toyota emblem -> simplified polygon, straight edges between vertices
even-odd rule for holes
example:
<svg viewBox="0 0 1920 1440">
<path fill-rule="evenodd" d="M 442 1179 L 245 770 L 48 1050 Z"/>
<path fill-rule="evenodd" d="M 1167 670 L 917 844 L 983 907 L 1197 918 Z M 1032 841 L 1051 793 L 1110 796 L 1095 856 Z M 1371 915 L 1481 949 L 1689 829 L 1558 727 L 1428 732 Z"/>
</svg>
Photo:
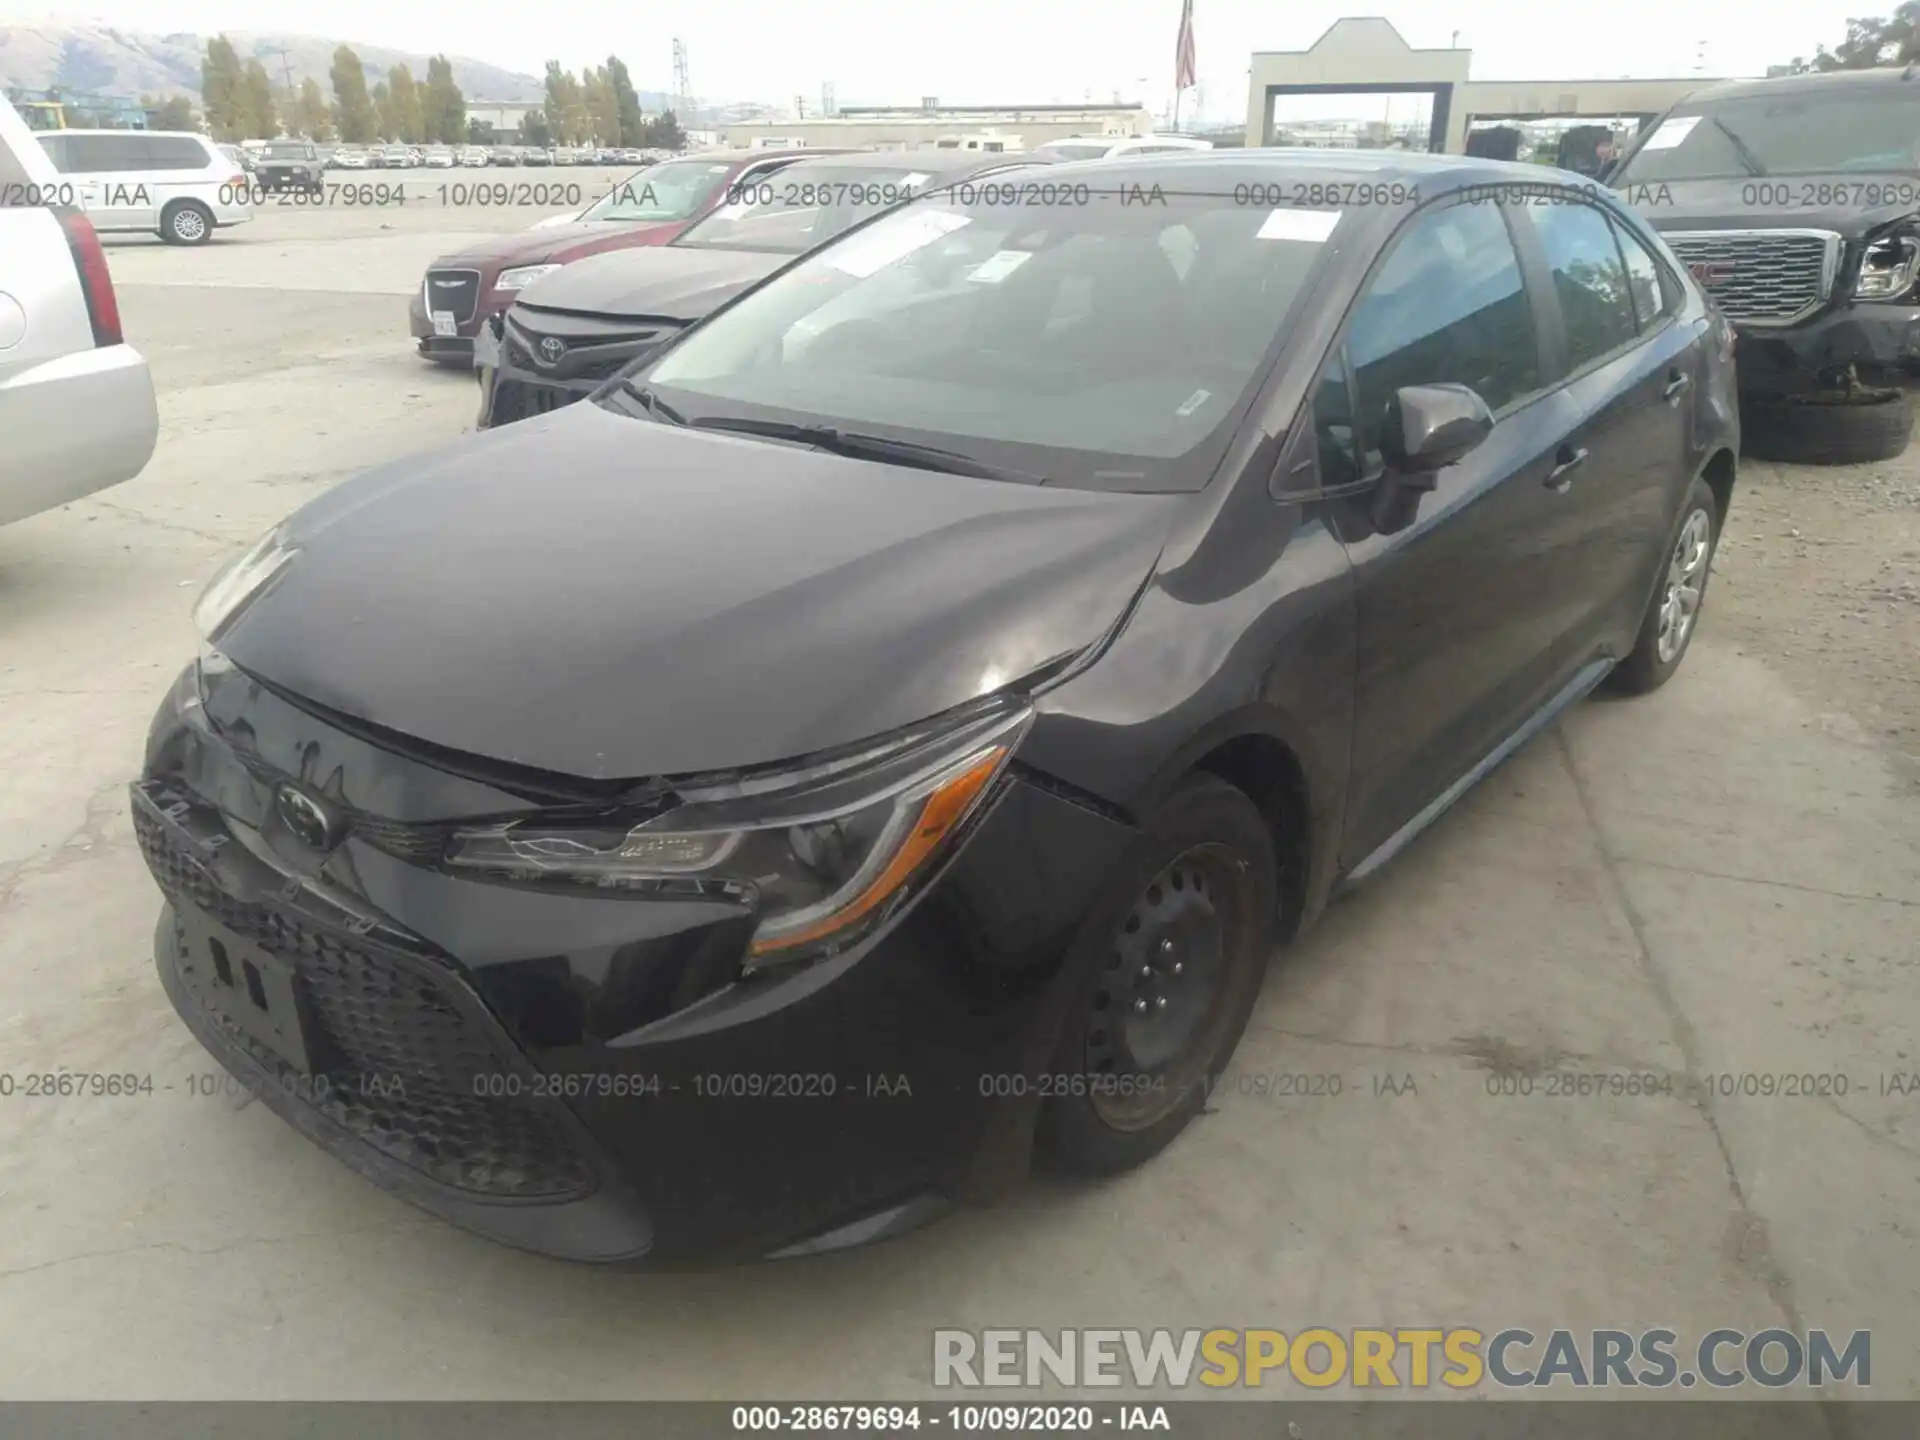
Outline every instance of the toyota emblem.
<svg viewBox="0 0 1920 1440">
<path fill-rule="evenodd" d="M 302 843 L 316 850 L 329 850 L 338 842 L 333 819 L 325 807 L 298 787 L 289 784 L 281 786 L 276 795 L 275 810 L 289 832 Z"/>
<path fill-rule="evenodd" d="M 546 337 L 539 342 L 538 354 L 542 362 L 550 366 L 556 365 L 565 357 L 568 347 L 564 341 L 556 337 Z"/>
</svg>

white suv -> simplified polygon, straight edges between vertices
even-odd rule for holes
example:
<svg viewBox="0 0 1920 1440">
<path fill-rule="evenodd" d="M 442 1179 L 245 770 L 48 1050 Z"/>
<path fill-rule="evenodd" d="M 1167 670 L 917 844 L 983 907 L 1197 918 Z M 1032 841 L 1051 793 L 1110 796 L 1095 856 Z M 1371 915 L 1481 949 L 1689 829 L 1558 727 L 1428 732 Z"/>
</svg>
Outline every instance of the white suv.
<svg viewBox="0 0 1920 1440">
<path fill-rule="evenodd" d="M 249 177 L 204 136 L 189 132 L 64 130 L 38 133 L 37 138 L 61 176 L 75 185 L 78 203 L 99 232 L 154 232 L 171 244 L 203 245 L 217 229 L 254 218 Z"/>
<path fill-rule="evenodd" d="M 1142 137 L 1115 138 L 1094 136 L 1069 138 L 1045 142 L 1035 148 L 1060 160 L 1080 160 L 1118 158 L 1124 156 L 1210 150 L 1214 148 L 1211 142 L 1178 136 L 1149 135 Z"/>
<path fill-rule="evenodd" d="M 9 102 L 0 95 L 0 525 L 46 510 L 138 475 L 152 455 L 158 431 L 155 396 L 147 363 L 122 337 L 117 301 L 102 247 L 87 217 L 73 206 L 77 187 L 56 173 Z"/>
</svg>

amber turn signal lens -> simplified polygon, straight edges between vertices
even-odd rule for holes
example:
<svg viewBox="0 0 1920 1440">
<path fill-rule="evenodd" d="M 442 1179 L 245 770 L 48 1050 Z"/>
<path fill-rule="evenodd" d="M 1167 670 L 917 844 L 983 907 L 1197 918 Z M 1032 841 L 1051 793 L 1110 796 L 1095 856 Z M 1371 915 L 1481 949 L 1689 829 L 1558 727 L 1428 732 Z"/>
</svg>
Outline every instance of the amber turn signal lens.
<svg viewBox="0 0 1920 1440">
<path fill-rule="evenodd" d="M 1004 746 L 994 746 L 966 767 L 945 779 L 925 797 L 903 842 L 875 879 L 846 905 L 808 926 L 754 944 L 748 953 L 756 957 L 770 955 L 818 942 L 856 923 L 897 894 L 968 816 L 999 769 L 1007 753 Z"/>
</svg>

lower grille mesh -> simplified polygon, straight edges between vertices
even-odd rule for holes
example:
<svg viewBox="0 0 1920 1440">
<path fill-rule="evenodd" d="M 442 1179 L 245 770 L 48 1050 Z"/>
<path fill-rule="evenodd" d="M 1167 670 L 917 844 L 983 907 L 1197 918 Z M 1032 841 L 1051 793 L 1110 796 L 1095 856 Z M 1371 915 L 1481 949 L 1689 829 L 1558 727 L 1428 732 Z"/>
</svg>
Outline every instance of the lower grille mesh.
<svg viewBox="0 0 1920 1440">
<path fill-rule="evenodd" d="M 207 979 L 183 949 L 177 977 L 225 1042 L 283 1081 L 284 1090 L 381 1153 L 446 1186 L 488 1197 L 556 1200 L 584 1195 L 594 1188 L 593 1169 L 549 1113 L 525 1099 L 473 1094 L 475 1077 L 513 1072 L 489 1034 L 430 965 L 380 952 L 224 894 L 161 823 L 135 809 L 135 832 L 158 885 L 176 905 L 189 905 L 293 966 L 323 1047 L 325 1086 L 303 1077 L 204 1001 Z"/>
</svg>

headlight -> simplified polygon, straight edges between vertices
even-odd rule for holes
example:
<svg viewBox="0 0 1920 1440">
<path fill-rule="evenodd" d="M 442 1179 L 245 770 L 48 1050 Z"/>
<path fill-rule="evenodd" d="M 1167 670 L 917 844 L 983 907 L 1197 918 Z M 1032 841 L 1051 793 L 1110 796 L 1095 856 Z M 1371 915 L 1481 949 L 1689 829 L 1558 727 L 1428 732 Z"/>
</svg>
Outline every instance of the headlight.
<svg viewBox="0 0 1920 1440">
<path fill-rule="evenodd" d="M 512 268 L 502 272 L 495 281 L 494 289 L 500 291 L 518 291 L 543 276 L 560 268 L 556 263 Z"/>
<path fill-rule="evenodd" d="M 193 614 L 194 622 L 204 640 L 214 641 L 246 603 L 262 591 L 291 561 L 299 548 L 286 542 L 283 527 L 277 527 L 216 574 L 196 603 Z"/>
<path fill-rule="evenodd" d="M 645 893 L 726 896 L 751 905 L 759 919 L 749 946 L 748 969 L 844 946 L 876 925 L 914 893 L 990 792 L 1030 720 L 1030 710 L 995 711 L 937 735 L 784 774 L 677 792 L 677 805 L 632 825 L 610 816 L 569 824 L 524 820 L 454 832 L 445 855 L 449 866 L 525 881 L 563 880 Z"/>
<path fill-rule="evenodd" d="M 1896 299 L 1912 287 L 1920 270 L 1920 241 L 1909 235 L 1886 236 L 1869 246 L 1863 258 L 1859 280 L 1855 292 L 1856 299 Z"/>
</svg>

